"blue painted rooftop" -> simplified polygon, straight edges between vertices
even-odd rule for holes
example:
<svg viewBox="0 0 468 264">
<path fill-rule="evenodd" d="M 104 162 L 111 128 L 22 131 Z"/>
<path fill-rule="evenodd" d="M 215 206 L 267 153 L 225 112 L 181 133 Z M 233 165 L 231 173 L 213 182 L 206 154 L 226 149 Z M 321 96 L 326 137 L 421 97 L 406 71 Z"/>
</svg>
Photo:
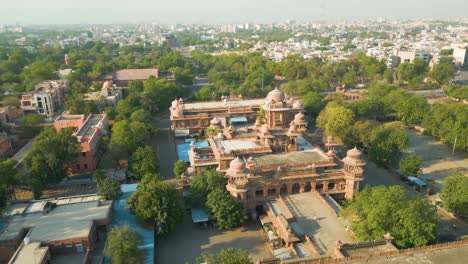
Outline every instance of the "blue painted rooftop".
<svg viewBox="0 0 468 264">
<path fill-rule="evenodd" d="M 154 230 L 144 228 L 140 225 L 138 223 L 136 216 L 126 207 L 127 201 L 131 194 L 136 191 L 138 184 L 121 184 L 122 195 L 119 199 L 114 201 L 114 212 L 112 224 L 112 227 L 117 226 L 128 225 L 132 229 L 137 230 L 141 237 L 143 242 L 140 248 L 142 250 L 145 264 L 154 264 Z M 111 263 L 107 257 L 103 263 Z"/>
<path fill-rule="evenodd" d="M 178 144 L 177 147 L 178 159 L 187 162 L 187 163 L 190 162 L 188 152 L 190 149 L 190 143 L 185 143 L 183 144 Z M 209 148 L 210 146 L 208 142 L 209 141 L 198 141 L 200 142 L 195 142 L 197 148 Z M 186 141 L 187 142 L 187 138 Z"/>
<path fill-rule="evenodd" d="M 231 124 L 236 123 L 247 123 L 248 121 L 246 117 L 244 116 L 240 116 L 236 117 L 232 117 L 230 118 L 230 122 Z"/>
</svg>

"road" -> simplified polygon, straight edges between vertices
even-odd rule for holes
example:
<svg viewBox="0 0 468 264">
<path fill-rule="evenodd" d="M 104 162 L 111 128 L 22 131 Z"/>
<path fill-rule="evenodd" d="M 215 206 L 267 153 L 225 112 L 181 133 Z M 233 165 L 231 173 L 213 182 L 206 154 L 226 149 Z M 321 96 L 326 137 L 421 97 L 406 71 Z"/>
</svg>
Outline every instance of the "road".
<svg viewBox="0 0 468 264">
<path fill-rule="evenodd" d="M 192 88 L 192 92 L 195 92 L 199 90 L 204 86 L 212 85 L 208 82 L 208 78 L 206 77 L 196 77 L 193 82 Z"/>
</svg>

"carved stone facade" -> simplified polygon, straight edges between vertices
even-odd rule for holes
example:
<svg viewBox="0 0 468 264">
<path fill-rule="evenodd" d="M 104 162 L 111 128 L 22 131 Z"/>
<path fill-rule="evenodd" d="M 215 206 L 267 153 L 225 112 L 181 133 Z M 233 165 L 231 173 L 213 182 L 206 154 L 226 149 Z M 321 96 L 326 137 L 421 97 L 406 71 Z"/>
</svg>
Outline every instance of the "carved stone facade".
<svg viewBox="0 0 468 264">
<path fill-rule="evenodd" d="M 325 145 L 328 150 L 323 150 L 318 146 L 313 145 L 306 140 L 304 134 L 307 129 L 307 122 L 303 110 L 303 104 L 299 101 L 290 99 L 278 89 L 273 89 L 259 106 L 250 106 L 254 109 L 263 109 L 256 121 L 241 127 L 236 127 L 220 120 L 225 117 L 216 116 L 208 118 L 216 112 L 212 111 L 205 118 L 196 122 L 205 122 L 203 127 L 210 127 L 220 132 L 208 138 L 209 148 L 197 148 L 194 143 L 189 151 L 190 165 L 190 170 L 195 174 L 209 167 L 213 167 L 225 174 L 228 181 L 226 187 L 231 196 L 243 204 L 246 210 L 254 210 L 258 206 L 262 206 L 266 200 L 279 195 L 313 191 L 317 191 L 321 193 L 336 194 L 350 199 L 358 189 L 365 163 L 361 159 L 361 152 L 356 149 L 349 150 L 346 157 L 342 160 L 337 158 L 335 148 L 338 144 L 329 136 Z M 171 107 L 171 119 L 176 126 L 180 117 L 186 115 L 183 102 L 175 100 Z"/>
</svg>

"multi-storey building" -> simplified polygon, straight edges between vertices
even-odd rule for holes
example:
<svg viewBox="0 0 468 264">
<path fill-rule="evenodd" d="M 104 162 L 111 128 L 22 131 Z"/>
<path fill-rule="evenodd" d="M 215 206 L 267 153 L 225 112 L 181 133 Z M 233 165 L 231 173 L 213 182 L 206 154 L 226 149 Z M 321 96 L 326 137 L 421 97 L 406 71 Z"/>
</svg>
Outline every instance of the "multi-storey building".
<svg viewBox="0 0 468 264">
<path fill-rule="evenodd" d="M 48 80 L 50 81 L 45 81 L 36 85 L 34 90 L 26 94 L 22 95 L 21 102 L 21 109 L 26 112 L 33 112 L 49 117 L 53 117 L 63 107 L 64 103 L 64 90 L 68 85 L 68 81 L 64 80 Z"/>
<path fill-rule="evenodd" d="M 59 130 L 68 127 L 77 128 L 73 134 L 77 139 L 80 144 L 81 148 L 80 152 L 77 153 L 77 160 L 70 168 L 72 173 L 78 173 L 91 172 L 95 170 L 97 166 L 97 158 L 96 153 L 98 150 L 99 144 L 102 136 L 108 134 L 108 120 L 106 114 L 91 114 L 85 120 L 84 115 L 62 115 L 57 118 L 54 123 L 55 130 Z"/>
</svg>

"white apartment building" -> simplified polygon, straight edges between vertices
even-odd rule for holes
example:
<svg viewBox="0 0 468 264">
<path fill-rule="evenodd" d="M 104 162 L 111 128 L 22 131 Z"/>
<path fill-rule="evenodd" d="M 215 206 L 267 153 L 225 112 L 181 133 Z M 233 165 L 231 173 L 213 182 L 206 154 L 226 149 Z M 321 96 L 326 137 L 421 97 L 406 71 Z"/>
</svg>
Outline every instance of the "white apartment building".
<svg viewBox="0 0 468 264">
<path fill-rule="evenodd" d="M 453 55 L 454 63 L 459 66 L 463 67 L 468 66 L 468 45 L 464 45 L 454 44 L 451 46 L 453 49 Z"/>
<path fill-rule="evenodd" d="M 21 108 L 25 113 L 30 112 L 34 112 L 47 117 L 52 117 L 57 114 L 59 109 L 63 107 L 64 103 L 64 91 L 67 86 L 68 88 L 68 80 L 49 80 L 38 84 L 35 86 L 34 90 L 26 94 L 22 95 L 21 102 Z"/>
</svg>

